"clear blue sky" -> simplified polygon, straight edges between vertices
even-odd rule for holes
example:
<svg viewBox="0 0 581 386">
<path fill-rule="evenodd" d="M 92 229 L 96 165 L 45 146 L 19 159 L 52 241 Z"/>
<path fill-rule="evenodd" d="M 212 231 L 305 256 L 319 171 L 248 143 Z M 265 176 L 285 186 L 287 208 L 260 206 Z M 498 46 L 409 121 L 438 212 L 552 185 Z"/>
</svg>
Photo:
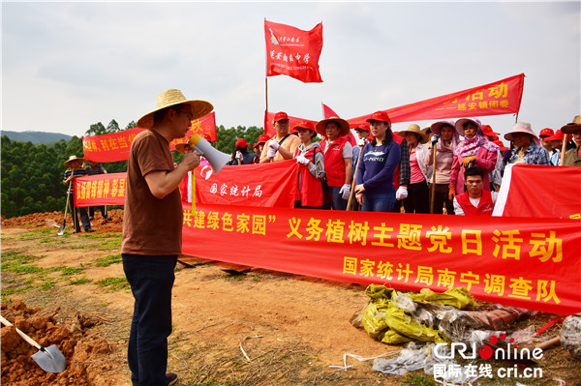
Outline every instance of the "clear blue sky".
<svg viewBox="0 0 581 386">
<path fill-rule="evenodd" d="M 322 119 L 321 101 L 328 105 L 345 119 L 474 87 L 524 72 L 527 76 L 519 120 L 530 122 L 536 132 L 545 127 L 559 128 L 581 112 L 581 70 L 580 1 L 563 2 L 335 3 L 207 3 L 191 2 L 169 3 L 106 2 L 100 3 L 2 3 L 2 129 L 16 131 L 36 130 L 82 136 L 92 123 L 116 120 L 122 128 L 154 107 L 157 93 L 167 88 L 180 88 L 188 98 L 209 100 L 215 107 L 217 124 L 227 126 L 262 126 L 265 103 L 265 47 L 263 31 L 263 18 L 309 30 L 322 20 L 324 41 L 320 64 L 323 83 L 307 84 L 285 76 L 269 77 L 269 111 L 283 110 L 294 116 L 315 120 Z M 481 118 L 498 132 L 507 133 L 515 121 L 514 115 Z M 394 124 L 395 131 L 407 127 L 407 123 Z"/>
</svg>

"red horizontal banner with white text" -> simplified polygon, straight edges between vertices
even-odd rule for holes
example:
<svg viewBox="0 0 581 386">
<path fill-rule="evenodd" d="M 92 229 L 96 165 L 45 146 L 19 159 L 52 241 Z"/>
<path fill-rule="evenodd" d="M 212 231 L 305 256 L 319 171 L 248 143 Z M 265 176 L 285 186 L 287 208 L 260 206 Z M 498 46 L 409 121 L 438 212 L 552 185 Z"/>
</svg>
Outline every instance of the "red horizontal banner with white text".
<svg viewBox="0 0 581 386">
<path fill-rule="evenodd" d="M 422 101 L 385 110 L 388 114 L 392 122 L 408 122 L 424 120 L 430 120 L 467 117 L 474 117 L 518 113 L 521 103 L 524 85 L 524 73 L 484 85 Z M 367 120 L 373 113 L 347 120 L 353 128 Z"/>
<path fill-rule="evenodd" d="M 84 158 L 91 161 L 98 162 L 109 162 L 124 161 L 128 159 L 131 144 L 136 135 L 145 129 L 139 128 L 134 128 L 115 133 L 92 136 L 85 136 L 82 138 Z M 203 117 L 192 121 L 192 126 L 184 138 L 175 139 L 170 144 L 170 150 L 175 150 L 175 144 L 187 141 L 193 133 L 203 136 L 208 133 L 212 141 L 217 141 L 215 117 L 215 111 Z"/>
<path fill-rule="evenodd" d="M 581 311 L 581 269 L 579 255 L 581 248 L 581 223 L 575 220 L 481 217 L 476 221 L 460 216 L 419 215 L 231 206 L 197 204 L 195 214 L 186 203 L 184 207 L 183 254 L 272 270 L 334 280 L 365 284 L 376 283 L 403 290 L 419 290 L 426 287 L 438 292 L 461 286 L 466 287 L 477 299 L 552 313 L 569 314 Z"/>
<path fill-rule="evenodd" d="M 108 205 L 124 205 L 125 201 L 126 187 L 126 182 L 127 172 L 121 173 L 109 173 L 83 177 L 76 177 L 74 180 L 74 205 L 78 207 Z"/>
</svg>

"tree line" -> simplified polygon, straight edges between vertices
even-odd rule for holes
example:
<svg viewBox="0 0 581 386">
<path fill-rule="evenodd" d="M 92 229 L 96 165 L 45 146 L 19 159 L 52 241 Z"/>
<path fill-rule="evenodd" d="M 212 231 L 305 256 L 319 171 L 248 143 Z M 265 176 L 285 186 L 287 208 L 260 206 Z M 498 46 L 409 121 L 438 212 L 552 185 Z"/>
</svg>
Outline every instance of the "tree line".
<svg viewBox="0 0 581 386">
<path fill-rule="evenodd" d="M 61 140 L 56 142 L 36 144 L 12 140 L 4 134 L 1 139 L 1 215 L 7 218 L 22 216 L 29 214 L 57 211 L 64 211 L 67 187 L 62 183 L 65 170 L 64 162 L 72 155 L 83 156 L 82 137 L 73 136 L 69 141 Z M 252 146 L 263 132 L 263 128 L 254 126 L 249 127 L 239 126 L 227 129 L 220 125 L 217 129 L 217 142 L 213 145 L 220 151 L 231 154 L 234 150 L 236 140 L 243 137 L 250 145 L 249 152 L 252 152 Z M 122 131 L 116 121 L 112 120 L 106 127 L 100 122 L 90 126 L 84 135 L 102 135 Z M 109 173 L 125 172 L 127 168 L 127 161 L 121 161 L 102 164 Z M 181 162 L 182 155 L 174 150 L 173 154 L 175 162 Z M 134 128 L 136 123 L 130 122 L 124 129 Z"/>
</svg>

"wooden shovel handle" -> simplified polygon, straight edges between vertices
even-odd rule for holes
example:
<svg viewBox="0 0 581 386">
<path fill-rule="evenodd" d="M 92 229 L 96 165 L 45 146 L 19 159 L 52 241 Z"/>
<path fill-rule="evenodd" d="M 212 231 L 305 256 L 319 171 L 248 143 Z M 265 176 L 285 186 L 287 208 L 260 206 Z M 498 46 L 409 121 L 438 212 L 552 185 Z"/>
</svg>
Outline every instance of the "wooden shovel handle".
<svg viewBox="0 0 581 386">
<path fill-rule="evenodd" d="M 36 348 L 40 350 L 41 348 L 39 344 L 31 338 L 22 332 L 22 331 L 15 327 L 16 330 L 19 335 L 28 343 Z M 0 320 L 4 325 L 9 326 L 14 326 L 10 322 L 5 319 L 4 317 L 0 316 Z"/>
</svg>

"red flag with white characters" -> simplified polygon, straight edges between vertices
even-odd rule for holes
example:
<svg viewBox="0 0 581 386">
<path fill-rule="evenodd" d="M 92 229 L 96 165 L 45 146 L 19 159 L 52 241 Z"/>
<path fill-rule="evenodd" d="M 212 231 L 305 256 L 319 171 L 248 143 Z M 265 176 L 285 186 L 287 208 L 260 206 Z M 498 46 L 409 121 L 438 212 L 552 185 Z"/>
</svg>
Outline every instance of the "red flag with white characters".
<svg viewBox="0 0 581 386">
<path fill-rule="evenodd" d="M 265 32 L 267 63 L 266 76 L 287 75 L 306 83 L 313 82 L 322 82 L 318 63 L 322 48 L 323 43 L 322 30 L 322 23 L 317 24 L 311 31 L 304 31 L 288 25 L 267 21 L 265 20 L 264 28 Z"/>
</svg>

